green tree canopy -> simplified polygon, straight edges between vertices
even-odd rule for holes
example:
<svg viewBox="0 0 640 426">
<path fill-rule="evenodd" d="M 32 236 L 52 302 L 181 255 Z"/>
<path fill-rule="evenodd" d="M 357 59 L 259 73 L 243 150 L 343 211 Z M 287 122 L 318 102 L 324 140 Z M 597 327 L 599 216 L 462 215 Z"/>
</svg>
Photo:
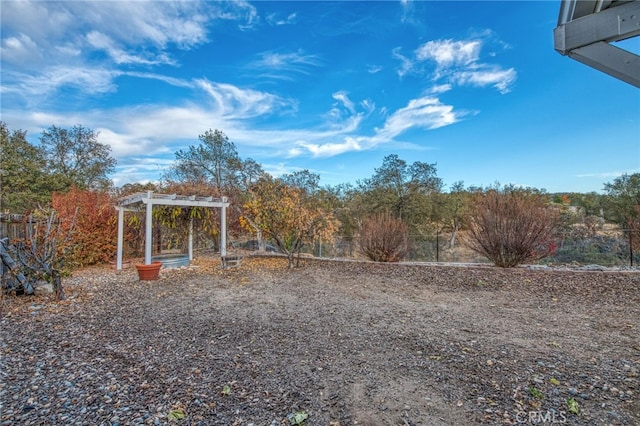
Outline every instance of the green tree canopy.
<svg viewBox="0 0 640 426">
<path fill-rule="evenodd" d="M 45 160 L 41 151 L 26 140 L 26 131 L 19 130 L 10 132 L 5 122 L 0 122 L 0 210 L 15 213 L 23 213 L 28 210 L 35 210 L 39 205 L 46 206 L 50 200 L 51 193 L 47 187 L 47 177 L 45 171 Z"/>
<path fill-rule="evenodd" d="M 235 146 L 222 131 L 209 129 L 203 134 L 199 135 L 199 146 L 190 146 L 185 150 L 180 150 L 175 153 L 176 161 L 169 172 L 168 177 L 175 180 L 207 183 L 213 186 L 221 196 L 229 187 L 237 187 L 241 179 L 240 173 L 243 164 Z M 255 164 L 246 164 L 251 167 L 251 173 L 255 172 Z"/>
<path fill-rule="evenodd" d="M 366 179 L 361 183 L 359 188 L 362 193 L 362 197 L 359 201 L 368 207 L 368 215 L 383 212 L 390 212 L 396 217 L 401 219 L 408 225 L 411 232 L 419 232 L 429 220 L 433 214 L 434 204 L 432 195 L 440 192 L 443 185 L 441 179 L 437 177 L 436 165 L 417 161 L 411 164 L 401 159 L 395 153 L 384 157 L 382 166 L 376 169 L 372 178 Z"/>
<path fill-rule="evenodd" d="M 104 190 L 109 188 L 112 184 L 109 175 L 115 172 L 116 160 L 110 156 L 111 147 L 98 142 L 98 134 L 92 130 L 77 124 L 70 129 L 61 128 L 54 125 L 42 132 L 40 140 L 40 147 L 46 161 L 46 168 L 51 180 L 50 184 L 52 191 L 66 191 L 74 186 L 81 189 Z"/>
<path fill-rule="evenodd" d="M 635 220 L 639 214 L 637 206 L 640 206 L 640 172 L 633 174 L 623 174 L 610 183 L 605 183 L 604 188 L 607 193 L 608 218 L 620 224 L 625 225 Z"/>
</svg>

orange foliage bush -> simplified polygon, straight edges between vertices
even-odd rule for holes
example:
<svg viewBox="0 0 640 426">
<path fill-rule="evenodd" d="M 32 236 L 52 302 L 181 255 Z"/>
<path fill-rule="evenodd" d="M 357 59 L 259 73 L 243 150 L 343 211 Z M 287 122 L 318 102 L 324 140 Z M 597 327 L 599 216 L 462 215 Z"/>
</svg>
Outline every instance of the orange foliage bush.
<svg viewBox="0 0 640 426">
<path fill-rule="evenodd" d="M 78 189 L 74 187 L 68 193 L 54 193 L 52 197 L 52 206 L 58 213 L 59 218 L 62 222 L 64 227 L 68 229 L 75 220 L 72 238 L 72 248 L 68 253 L 66 261 L 68 266 L 75 267 L 80 267 L 108 262 L 115 254 L 117 247 L 117 213 L 114 208 L 110 196 L 105 193 Z"/>
</svg>

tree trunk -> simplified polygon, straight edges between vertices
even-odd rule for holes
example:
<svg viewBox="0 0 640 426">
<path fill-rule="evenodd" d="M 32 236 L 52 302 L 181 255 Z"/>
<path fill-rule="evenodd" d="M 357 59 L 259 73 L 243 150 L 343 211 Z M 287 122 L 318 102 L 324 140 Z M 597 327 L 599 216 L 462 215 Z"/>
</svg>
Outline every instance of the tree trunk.
<svg viewBox="0 0 640 426">
<path fill-rule="evenodd" d="M 55 271 L 52 277 L 52 282 L 55 293 L 55 297 L 56 301 L 60 301 L 66 299 L 63 288 L 62 281 L 60 274 L 56 272 Z"/>
<path fill-rule="evenodd" d="M 449 241 L 449 245 L 450 249 L 453 249 L 455 246 L 457 238 L 457 234 L 461 227 L 461 224 L 457 223 L 455 223 L 453 227 L 453 228 L 450 240 Z"/>
</svg>

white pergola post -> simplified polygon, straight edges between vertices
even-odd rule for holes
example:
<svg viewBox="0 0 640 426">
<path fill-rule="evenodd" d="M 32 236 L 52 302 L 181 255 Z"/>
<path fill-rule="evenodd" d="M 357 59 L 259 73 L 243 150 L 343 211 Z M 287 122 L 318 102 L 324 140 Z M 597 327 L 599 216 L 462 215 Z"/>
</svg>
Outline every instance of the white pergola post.
<svg viewBox="0 0 640 426">
<path fill-rule="evenodd" d="M 226 206 L 228 205 L 226 197 L 222 197 L 221 216 L 221 231 L 220 246 L 221 244 L 220 251 L 221 257 L 226 256 Z"/>
<path fill-rule="evenodd" d="M 191 217 L 190 220 L 189 224 L 188 237 L 188 255 L 189 261 L 193 261 L 193 217 Z"/>
<path fill-rule="evenodd" d="M 145 264 L 151 264 L 151 259 L 153 239 L 153 231 L 152 224 L 153 218 L 152 211 L 153 207 L 152 196 L 153 195 L 150 190 L 147 194 L 147 199 L 142 201 L 146 204 L 146 212 L 145 235 Z"/>
<path fill-rule="evenodd" d="M 116 270 L 121 270 L 122 268 L 123 249 L 124 219 L 124 207 L 116 207 L 118 214 L 117 244 Z"/>
</svg>

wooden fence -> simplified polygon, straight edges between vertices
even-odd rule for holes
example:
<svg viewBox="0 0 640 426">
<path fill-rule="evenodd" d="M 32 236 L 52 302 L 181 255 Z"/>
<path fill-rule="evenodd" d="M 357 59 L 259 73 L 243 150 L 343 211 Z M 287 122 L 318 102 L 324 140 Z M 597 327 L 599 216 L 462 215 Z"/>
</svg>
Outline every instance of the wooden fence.
<svg viewBox="0 0 640 426">
<path fill-rule="evenodd" d="M 24 215 L 18 214 L 12 214 L 0 213 L 0 238 L 5 238 L 7 237 L 11 240 L 17 239 L 21 239 L 25 237 L 24 232 L 25 228 L 24 223 L 25 219 Z M 29 221 L 31 219 L 26 219 Z"/>
</svg>

